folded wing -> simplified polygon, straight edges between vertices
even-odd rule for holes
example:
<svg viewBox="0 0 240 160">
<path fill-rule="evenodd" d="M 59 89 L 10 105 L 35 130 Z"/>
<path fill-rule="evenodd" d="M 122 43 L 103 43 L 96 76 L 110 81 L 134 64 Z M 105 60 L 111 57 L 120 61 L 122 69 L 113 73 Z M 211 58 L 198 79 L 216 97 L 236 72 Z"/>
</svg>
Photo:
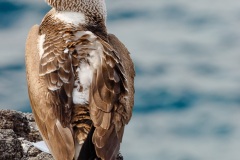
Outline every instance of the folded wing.
<svg viewBox="0 0 240 160">
<path fill-rule="evenodd" d="M 44 62 L 40 60 L 38 43 L 39 35 L 39 27 L 36 25 L 30 30 L 27 41 L 26 46 L 26 65 L 28 86 L 29 96 L 31 104 L 35 119 L 41 133 L 51 152 L 55 159 L 61 160 L 65 160 L 67 159 L 71 160 L 74 156 L 74 143 L 72 135 L 71 130 L 68 126 L 63 126 L 61 122 L 63 119 L 59 118 L 59 116 L 56 112 L 56 108 L 60 106 L 61 101 L 57 99 L 56 93 L 49 91 L 49 86 L 53 86 L 49 82 L 53 83 L 55 85 L 59 85 L 60 82 L 53 77 L 55 76 L 50 73 L 54 73 L 54 66 L 51 66 L 44 71 L 41 69 L 39 73 L 39 66 Z M 48 76 L 38 76 L 44 73 L 48 73 Z M 48 79 L 52 79 L 49 81 Z M 55 63 L 54 61 L 51 62 Z M 48 83 L 48 85 L 45 84 Z"/>
<path fill-rule="evenodd" d="M 133 82 L 135 74 L 133 64 L 128 51 L 122 43 L 113 35 L 109 35 L 109 43 L 99 39 L 103 47 L 103 54 L 100 67 L 95 72 L 91 86 L 90 97 L 90 112 L 91 118 L 96 129 L 95 129 L 92 140 L 95 146 L 96 151 L 97 155 L 103 159 L 110 160 L 114 160 L 118 154 L 124 130 L 124 126 L 128 123 L 131 117 L 132 113 L 134 88 L 133 86 Z"/>
</svg>

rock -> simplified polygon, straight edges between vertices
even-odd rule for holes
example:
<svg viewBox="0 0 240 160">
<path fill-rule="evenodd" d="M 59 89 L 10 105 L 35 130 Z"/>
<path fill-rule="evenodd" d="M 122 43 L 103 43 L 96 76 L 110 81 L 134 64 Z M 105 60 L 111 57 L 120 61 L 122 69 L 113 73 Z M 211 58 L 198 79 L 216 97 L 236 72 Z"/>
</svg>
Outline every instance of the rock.
<svg viewBox="0 0 240 160">
<path fill-rule="evenodd" d="M 12 129 L 0 129 L 0 159 L 3 160 L 18 160 L 22 158 L 23 156 L 23 149 L 22 149 L 20 140 L 18 140 L 17 136 Z"/>
<path fill-rule="evenodd" d="M 52 156 L 50 154 L 46 153 L 43 152 L 34 147 L 31 142 L 35 142 L 43 140 L 42 139 L 35 122 L 32 114 L 30 113 L 24 113 L 16 111 L 10 110 L 0 110 L 0 160 L 53 160 Z"/>
<path fill-rule="evenodd" d="M 41 153 L 37 155 L 37 157 L 27 159 L 30 160 L 54 160 L 52 156 L 51 155 L 44 152 L 41 152 Z"/>
<path fill-rule="evenodd" d="M 1 110 L 0 108 L 0 160 L 54 160 L 52 156 L 50 154 L 43 152 L 36 148 L 32 145 L 32 142 L 42 141 L 42 139 L 35 122 L 32 114 L 30 113 L 24 113 L 12 110 Z M 119 154 L 116 160 L 123 160 L 123 158 L 121 154 Z"/>
</svg>

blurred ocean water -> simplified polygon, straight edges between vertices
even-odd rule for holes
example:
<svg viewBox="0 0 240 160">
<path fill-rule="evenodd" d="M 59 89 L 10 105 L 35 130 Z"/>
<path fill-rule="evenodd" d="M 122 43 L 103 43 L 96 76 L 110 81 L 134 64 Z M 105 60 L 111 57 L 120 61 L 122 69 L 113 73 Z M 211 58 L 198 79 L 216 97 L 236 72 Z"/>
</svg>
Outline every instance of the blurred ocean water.
<svg viewBox="0 0 240 160">
<path fill-rule="evenodd" d="M 130 0 L 113 1 L 107 0 L 108 16 L 108 31 L 118 36 L 128 48 L 135 63 L 137 73 L 136 78 L 136 93 L 133 119 L 126 128 L 122 150 L 123 154 L 127 160 L 234 160 L 240 160 L 240 153 L 238 149 L 240 145 L 240 40 L 240 0 L 220 1 L 197 0 L 193 1 L 187 0 L 174 0 L 164 1 L 148 0 L 128 1 Z M 19 1 L 7 0 L 1 0 L 0 5 L 0 93 L 0 108 L 7 108 L 25 111 L 31 111 L 27 94 L 27 89 L 25 77 L 24 54 L 24 47 L 27 33 L 31 26 L 39 23 L 50 7 L 45 4 L 43 0 L 23 0 Z"/>
</svg>

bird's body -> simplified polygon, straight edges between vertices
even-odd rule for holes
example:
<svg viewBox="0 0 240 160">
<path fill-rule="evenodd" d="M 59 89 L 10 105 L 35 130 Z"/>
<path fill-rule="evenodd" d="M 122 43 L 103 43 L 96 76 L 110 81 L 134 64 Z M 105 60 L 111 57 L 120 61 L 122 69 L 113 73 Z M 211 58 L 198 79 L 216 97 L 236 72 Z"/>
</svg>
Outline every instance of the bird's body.
<svg viewBox="0 0 240 160">
<path fill-rule="evenodd" d="M 48 3 L 54 7 L 44 18 L 40 26 L 34 26 L 31 30 L 29 34 L 26 46 L 26 63 L 28 86 L 30 100 L 35 119 L 42 135 L 50 150 L 55 159 L 60 160 L 64 160 L 81 159 L 85 160 L 99 158 L 105 160 L 114 160 L 119 152 L 125 124 L 129 122 L 132 113 L 134 89 L 133 83 L 134 77 L 134 71 L 133 64 L 127 50 L 124 46 L 114 35 L 108 34 L 105 24 L 106 18 L 105 2 L 102 0 L 64 0 L 54 1 L 48 0 Z"/>
</svg>

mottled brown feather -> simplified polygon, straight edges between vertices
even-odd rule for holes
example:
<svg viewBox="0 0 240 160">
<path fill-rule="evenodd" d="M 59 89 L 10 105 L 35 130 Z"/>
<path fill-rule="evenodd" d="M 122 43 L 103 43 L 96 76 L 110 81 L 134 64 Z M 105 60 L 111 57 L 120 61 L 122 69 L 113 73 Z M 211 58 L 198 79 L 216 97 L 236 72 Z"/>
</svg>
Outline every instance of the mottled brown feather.
<svg viewBox="0 0 240 160">
<path fill-rule="evenodd" d="M 132 114 L 132 110 L 134 105 L 134 91 L 135 93 L 134 86 L 134 82 L 135 72 L 133 63 L 129 53 L 126 47 L 119 41 L 115 35 L 111 34 L 109 34 L 109 42 L 116 51 L 122 54 L 119 54 L 121 61 L 122 59 L 124 70 L 125 68 L 126 74 L 126 78 L 128 82 L 128 95 L 126 103 L 127 104 L 126 107 L 127 119 L 126 123 L 128 123 L 130 119 Z"/>
<path fill-rule="evenodd" d="M 54 110 L 55 114 L 59 120 L 61 124 L 65 127 L 70 125 L 72 110 L 72 93 L 74 81 L 72 59 L 69 53 L 64 51 L 69 45 L 63 38 L 63 34 L 68 39 L 73 35 L 64 33 L 71 29 L 66 27 L 60 22 L 58 22 L 52 17 L 55 11 L 51 10 L 45 17 L 42 22 L 40 26 L 40 34 L 45 35 L 45 40 L 43 46 L 44 52 L 40 60 L 39 71 L 40 69 L 40 76 L 46 77 L 46 83 L 50 91 L 54 92 L 55 101 L 58 101 L 59 106 L 55 107 L 56 110 Z M 57 83 L 53 83 L 51 78 L 55 76 Z M 59 28 L 62 28 L 61 32 L 59 32 Z M 63 116 L 67 114 L 69 116 Z M 58 78 L 56 78 L 57 73 Z"/>
<path fill-rule="evenodd" d="M 96 128 L 93 137 L 93 142 L 95 145 L 97 155 L 103 159 L 108 160 L 115 160 L 119 150 L 124 130 L 124 126 L 127 124 L 131 117 L 133 104 L 133 99 L 134 89 L 133 82 L 135 74 L 133 64 L 129 55 L 129 53 L 122 43 L 113 35 L 109 35 L 109 43 L 106 42 L 100 39 L 101 44 L 103 45 L 104 51 L 104 55 L 101 62 L 102 62 L 101 66 L 97 70 L 92 82 L 90 96 L 90 113 L 93 123 Z M 123 58 L 126 56 L 128 58 Z M 127 97 L 125 101 L 125 97 Z"/>
<path fill-rule="evenodd" d="M 27 76 L 29 96 L 33 113 L 37 124 L 45 142 L 46 142 L 55 159 L 62 160 L 72 160 L 74 155 L 74 143 L 71 131 L 69 127 L 63 128 L 62 126 L 58 121 L 56 116 L 54 113 L 54 107 L 51 103 L 55 102 L 53 94 L 51 94 L 46 86 L 45 82 L 46 82 L 45 78 L 39 76 L 38 64 L 40 64 L 39 51 L 38 52 L 37 42 L 39 34 L 39 26 L 34 26 L 30 31 L 28 37 L 26 45 L 26 64 Z M 61 145 L 60 148 L 57 146 Z"/>
</svg>

